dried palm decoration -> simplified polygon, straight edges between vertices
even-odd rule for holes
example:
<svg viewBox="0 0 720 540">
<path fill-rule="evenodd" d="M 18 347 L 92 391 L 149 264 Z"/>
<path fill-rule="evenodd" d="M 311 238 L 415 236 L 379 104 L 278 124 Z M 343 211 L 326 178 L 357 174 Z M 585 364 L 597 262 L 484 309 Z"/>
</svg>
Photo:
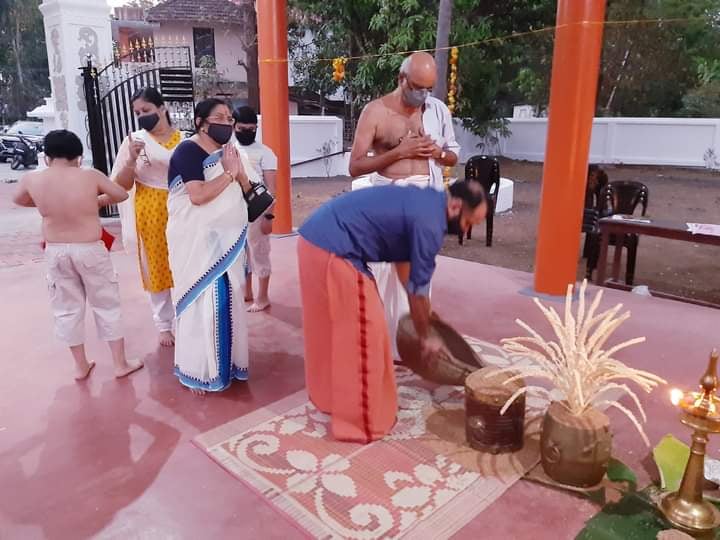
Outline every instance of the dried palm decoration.
<svg viewBox="0 0 720 540">
<path fill-rule="evenodd" d="M 644 342 L 644 337 L 632 339 L 606 349 L 603 348 L 613 332 L 630 317 L 630 311 L 619 315 L 622 304 L 596 315 L 604 291 L 599 291 L 587 310 L 585 299 L 587 280 L 580 287 L 577 313 L 573 317 L 572 308 L 573 285 L 568 285 L 563 320 L 554 308 L 544 306 L 536 297 L 534 301 L 550 324 L 555 334 L 557 341 L 547 341 L 536 331 L 519 319 L 515 322 L 530 335 L 502 340 L 503 347 L 513 359 L 520 360 L 517 364 L 501 371 L 515 371 L 516 375 L 507 380 L 507 385 L 520 378 L 535 378 L 550 382 L 551 390 L 541 386 L 525 386 L 514 393 L 501 410 L 502 415 L 522 393 L 533 392 L 551 400 L 551 391 L 555 390 L 562 395 L 562 402 L 574 416 L 580 416 L 591 407 L 610 407 L 618 409 L 630 419 L 648 446 L 649 441 L 636 415 L 616 400 L 623 395 L 629 396 L 635 404 L 643 422 L 648 418 L 635 392 L 624 381 L 632 381 L 649 394 L 658 384 L 667 382 L 650 372 L 634 369 L 613 358 L 616 353 L 628 347 Z"/>
</svg>

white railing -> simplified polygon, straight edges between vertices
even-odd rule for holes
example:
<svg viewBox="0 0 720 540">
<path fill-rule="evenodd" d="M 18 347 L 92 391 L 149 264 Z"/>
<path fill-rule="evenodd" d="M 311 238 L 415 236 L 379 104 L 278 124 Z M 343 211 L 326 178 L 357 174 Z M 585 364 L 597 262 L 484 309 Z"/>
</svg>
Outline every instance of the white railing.
<svg viewBox="0 0 720 540">
<path fill-rule="evenodd" d="M 596 118 L 593 125 L 590 154 L 590 163 L 718 167 L 720 158 L 720 119 L 662 118 Z M 532 118 L 528 119 L 508 119 L 511 136 L 499 139 L 497 144 L 483 140 L 465 129 L 457 122 L 456 134 L 462 147 L 461 161 L 466 161 L 470 156 L 484 153 L 501 155 L 509 158 L 539 162 L 544 160 L 547 134 L 547 118 Z M 482 149 L 478 147 L 478 143 L 486 143 Z"/>
</svg>

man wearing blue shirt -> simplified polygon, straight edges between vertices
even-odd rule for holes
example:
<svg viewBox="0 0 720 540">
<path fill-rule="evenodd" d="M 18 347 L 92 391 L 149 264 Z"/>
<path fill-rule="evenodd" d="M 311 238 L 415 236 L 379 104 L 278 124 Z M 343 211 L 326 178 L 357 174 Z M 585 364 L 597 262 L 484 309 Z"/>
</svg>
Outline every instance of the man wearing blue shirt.
<svg viewBox="0 0 720 540">
<path fill-rule="evenodd" d="M 394 425 L 397 411 L 397 400 L 391 344 L 382 304 L 368 262 L 410 263 L 409 275 L 402 277 L 409 299 L 411 315 L 426 354 L 438 351 L 440 344 L 429 337 L 430 317 L 429 287 L 445 232 L 466 231 L 468 227 L 482 222 L 487 212 L 487 203 L 480 185 L 457 182 L 450 187 L 449 193 L 414 187 L 382 186 L 347 193 L 326 203 L 311 216 L 299 231 L 298 254 L 304 325 L 306 382 L 310 398 L 318 409 L 332 415 L 332 434 L 339 440 L 367 443 L 385 436 Z"/>
</svg>

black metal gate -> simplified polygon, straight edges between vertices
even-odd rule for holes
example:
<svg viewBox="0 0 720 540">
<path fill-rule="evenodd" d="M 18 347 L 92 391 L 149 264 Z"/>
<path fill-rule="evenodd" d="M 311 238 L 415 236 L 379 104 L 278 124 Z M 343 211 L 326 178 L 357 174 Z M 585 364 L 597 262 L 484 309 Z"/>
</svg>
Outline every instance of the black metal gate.
<svg viewBox="0 0 720 540">
<path fill-rule="evenodd" d="M 174 124 L 179 130 L 193 130 L 193 117 L 194 95 L 192 61 L 189 47 L 156 47 L 152 44 L 136 43 L 129 51 L 117 52 L 112 63 L 98 70 L 90 60 L 82 69 L 87 110 L 88 145 L 91 149 L 94 167 L 106 174 L 110 172 L 121 144 L 130 133 L 138 129 L 130 101 L 133 94 L 137 89 L 150 86 L 158 89 L 164 98 Z"/>
</svg>

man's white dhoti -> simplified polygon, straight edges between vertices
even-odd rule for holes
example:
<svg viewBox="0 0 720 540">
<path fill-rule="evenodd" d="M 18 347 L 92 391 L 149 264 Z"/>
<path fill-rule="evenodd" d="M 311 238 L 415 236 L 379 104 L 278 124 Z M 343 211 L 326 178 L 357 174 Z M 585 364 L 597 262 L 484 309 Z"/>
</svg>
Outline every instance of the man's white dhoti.
<svg viewBox="0 0 720 540">
<path fill-rule="evenodd" d="M 399 357 L 396 341 L 397 331 L 400 319 L 409 312 L 409 304 L 406 290 L 399 278 L 395 265 L 388 263 L 369 263 L 368 265 L 375 279 L 379 294 L 383 302 L 386 319 L 392 344 L 393 356 L 397 361 Z M 379 186 L 392 184 L 400 186 L 414 186 L 422 188 L 430 187 L 430 175 L 417 175 L 397 180 L 390 179 L 376 173 L 369 176 L 370 186 Z"/>
<path fill-rule="evenodd" d="M 46 247 L 47 277 L 52 311 L 54 316 L 56 337 L 69 346 L 83 345 L 85 339 L 84 327 L 86 303 L 90 305 L 95 319 L 98 335 L 103 341 L 114 341 L 123 337 L 118 279 L 108 251 L 102 241 L 86 243 L 48 243 Z"/>
</svg>

